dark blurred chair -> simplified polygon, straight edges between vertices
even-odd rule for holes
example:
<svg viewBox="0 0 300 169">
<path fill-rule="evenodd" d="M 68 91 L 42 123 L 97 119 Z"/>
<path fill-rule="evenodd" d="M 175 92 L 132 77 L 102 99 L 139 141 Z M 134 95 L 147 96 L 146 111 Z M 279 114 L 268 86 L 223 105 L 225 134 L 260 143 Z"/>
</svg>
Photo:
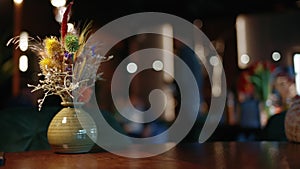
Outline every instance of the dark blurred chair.
<svg viewBox="0 0 300 169">
<path fill-rule="evenodd" d="M 47 129 L 50 122 L 53 117 L 54 117 L 55 113 L 59 111 L 60 107 L 48 107 L 44 106 L 41 111 L 38 111 L 37 108 L 31 107 L 33 108 L 27 107 L 7 108 L 0 111 L 0 151 L 11 152 L 15 152 L 33 150 L 50 149 L 47 139 Z"/>
<path fill-rule="evenodd" d="M 284 122 L 286 111 L 276 114 L 272 116 L 268 119 L 268 121 L 266 125 L 262 130 L 261 134 L 260 135 L 260 140 L 271 141 L 287 141 L 287 139 L 285 133 Z"/>
<path fill-rule="evenodd" d="M 240 127 L 238 126 L 227 125 L 223 123 L 219 123 L 212 135 L 208 138 L 207 142 L 224 141 L 236 141 L 241 131 Z M 182 141 L 184 143 L 189 142 L 187 143 L 194 142 L 198 142 L 199 137 L 206 120 L 207 116 L 208 115 L 198 115 L 196 121 L 190 131 L 187 135 Z"/>
</svg>

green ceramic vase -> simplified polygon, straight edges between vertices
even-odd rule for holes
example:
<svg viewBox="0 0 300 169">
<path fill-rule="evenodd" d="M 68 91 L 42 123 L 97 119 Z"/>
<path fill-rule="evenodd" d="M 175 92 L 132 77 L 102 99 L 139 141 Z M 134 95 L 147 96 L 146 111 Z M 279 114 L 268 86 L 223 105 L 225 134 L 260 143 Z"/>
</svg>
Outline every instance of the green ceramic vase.
<svg viewBox="0 0 300 169">
<path fill-rule="evenodd" d="M 97 137 L 97 128 L 95 123 L 91 116 L 81 108 L 82 103 L 62 102 L 63 108 L 57 113 L 51 121 L 49 125 L 47 135 L 49 144 L 53 150 L 57 153 L 85 153 L 90 151 L 95 144 Z M 80 105 L 74 107 L 74 103 L 75 104 Z"/>
</svg>

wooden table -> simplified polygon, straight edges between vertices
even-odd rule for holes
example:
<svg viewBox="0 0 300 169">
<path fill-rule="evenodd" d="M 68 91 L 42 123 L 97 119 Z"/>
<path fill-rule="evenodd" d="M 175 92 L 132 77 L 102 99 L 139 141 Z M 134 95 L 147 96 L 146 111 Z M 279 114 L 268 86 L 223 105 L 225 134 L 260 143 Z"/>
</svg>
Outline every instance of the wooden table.
<svg viewBox="0 0 300 169">
<path fill-rule="evenodd" d="M 85 169 L 94 169 L 98 168 L 111 169 L 124 169 L 128 168 L 133 169 L 137 168 L 148 169 L 190 169 L 272 169 L 300 169 L 300 144 L 285 142 L 210 142 L 212 143 L 194 144 L 184 144 L 178 145 L 169 151 L 160 155 L 147 158 L 137 159 L 123 157 L 107 152 L 100 152 L 81 154 L 57 154 L 52 151 L 41 151 L 15 152 L 5 153 L 5 165 L 0 168 L 1 169 Z"/>
</svg>

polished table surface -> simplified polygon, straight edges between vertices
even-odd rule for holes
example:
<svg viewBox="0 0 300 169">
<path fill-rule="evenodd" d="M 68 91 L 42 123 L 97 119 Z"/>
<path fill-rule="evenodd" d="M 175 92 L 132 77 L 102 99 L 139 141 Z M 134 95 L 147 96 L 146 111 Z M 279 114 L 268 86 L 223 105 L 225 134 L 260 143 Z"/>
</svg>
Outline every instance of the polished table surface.
<svg viewBox="0 0 300 169">
<path fill-rule="evenodd" d="M 5 153 L 5 164 L 0 169 L 4 168 L 13 169 L 94 169 L 99 168 L 112 169 L 119 168 L 124 169 L 128 168 L 133 169 L 137 168 L 150 169 L 187 169 L 191 168 L 196 169 L 277 169 L 300 169 L 300 144 L 285 142 L 209 142 L 211 143 L 196 144 L 180 144 L 165 153 L 156 156 L 145 158 L 128 158 L 119 156 L 106 151 L 80 154 L 58 154 L 50 151 L 9 152 Z"/>
</svg>

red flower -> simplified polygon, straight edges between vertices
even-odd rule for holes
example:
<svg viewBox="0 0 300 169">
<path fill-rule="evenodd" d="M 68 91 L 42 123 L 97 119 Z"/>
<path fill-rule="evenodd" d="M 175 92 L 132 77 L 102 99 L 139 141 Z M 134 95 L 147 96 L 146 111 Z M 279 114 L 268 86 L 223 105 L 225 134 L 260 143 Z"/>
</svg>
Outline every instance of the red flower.
<svg viewBox="0 0 300 169">
<path fill-rule="evenodd" d="M 239 76 L 237 88 L 239 92 L 249 95 L 253 95 L 254 91 L 254 87 L 250 80 L 250 75 L 249 73 L 245 71 L 246 72 L 242 72 L 240 76 Z"/>
</svg>

